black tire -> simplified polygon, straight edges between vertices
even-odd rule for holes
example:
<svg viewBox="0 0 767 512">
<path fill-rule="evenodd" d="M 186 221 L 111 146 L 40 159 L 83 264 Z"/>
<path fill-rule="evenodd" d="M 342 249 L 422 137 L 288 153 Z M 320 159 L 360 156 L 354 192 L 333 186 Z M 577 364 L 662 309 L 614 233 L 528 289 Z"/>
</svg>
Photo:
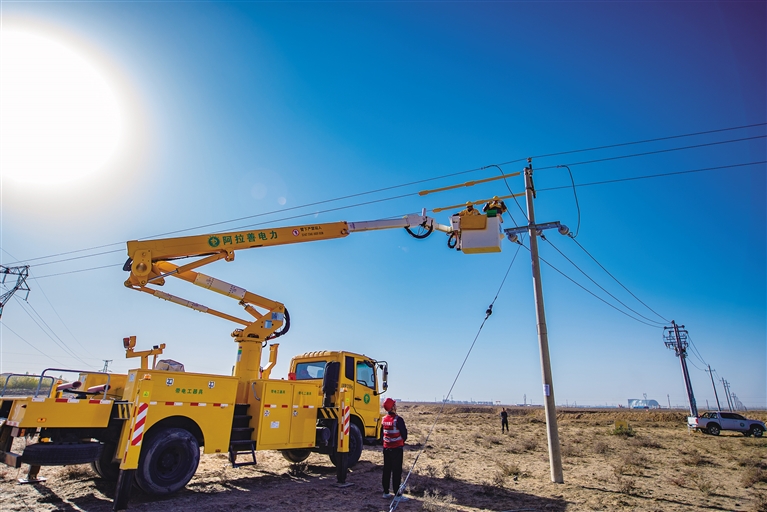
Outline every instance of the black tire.
<svg viewBox="0 0 767 512">
<path fill-rule="evenodd" d="M 291 450 L 281 450 L 283 457 L 287 460 L 292 463 L 298 463 L 302 462 L 308 458 L 311 453 L 311 451 L 307 449 L 293 449 Z"/>
<path fill-rule="evenodd" d="M 120 463 L 112 461 L 116 450 L 116 444 L 112 443 L 104 443 L 101 455 L 98 459 L 91 463 L 91 466 L 94 472 L 101 478 L 108 481 L 117 481 L 120 469 Z"/>
<path fill-rule="evenodd" d="M 755 436 L 753 437 L 759 438 L 763 436 L 764 430 L 761 426 L 757 425 L 752 425 L 749 434 Z"/>
<path fill-rule="evenodd" d="M 707 426 L 707 433 L 711 434 L 712 435 L 717 436 L 719 435 L 721 430 L 718 424 L 711 424 Z"/>
<path fill-rule="evenodd" d="M 350 469 L 358 462 L 361 456 L 363 447 L 363 437 L 358 427 L 354 423 L 350 424 L 349 445 L 349 451 L 347 457 L 347 468 Z M 337 452 L 333 451 L 329 456 L 331 461 L 334 466 L 337 466 Z"/>
<path fill-rule="evenodd" d="M 23 463 L 35 466 L 53 466 L 87 464 L 96 460 L 101 456 L 103 449 L 103 444 L 92 442 L 86 443 L 68 444 L 38 443 L 29 445 L 23 450 L 22 459 Z"/>
<path fill-rule="evenodd" d="M 135 475 L 136 481 L 140 488 L 149 494 L 158 495 L 172 494 L 183 488 L 191 479 L 195 473 L 199 463 L 200 455 L 199 445 L 195 437 L 186 430 L 178 428 L 161 428 L 149 432 L 142 447 L 138 465 Z"/>
</svg>

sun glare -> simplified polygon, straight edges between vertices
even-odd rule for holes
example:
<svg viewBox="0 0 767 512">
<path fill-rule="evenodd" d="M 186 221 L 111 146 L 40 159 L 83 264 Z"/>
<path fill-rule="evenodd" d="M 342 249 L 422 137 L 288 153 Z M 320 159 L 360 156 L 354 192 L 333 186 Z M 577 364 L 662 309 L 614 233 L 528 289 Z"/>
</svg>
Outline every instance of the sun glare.
<svg viewBox="0 0 767 512">
<path fill-rule="evenodd" d="M 35 32 L 3 28 L 1 36 L 0 72 L 0 170 L 5 179 L 34 184 L 59 184 L 83 178 L 104 170 L 120 145 L 124 129 L 124 118 L 120 102 L 113 86 L 104 72 L 77 47 Z"/>
</svg>

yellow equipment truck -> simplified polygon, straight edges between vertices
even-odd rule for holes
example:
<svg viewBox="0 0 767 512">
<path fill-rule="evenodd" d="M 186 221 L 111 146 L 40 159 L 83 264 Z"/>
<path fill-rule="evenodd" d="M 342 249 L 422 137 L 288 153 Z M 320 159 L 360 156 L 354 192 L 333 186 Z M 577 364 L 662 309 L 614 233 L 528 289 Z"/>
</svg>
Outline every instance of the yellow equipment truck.
<svg viewBox="0 0 767 512">
<path fill-rule="evenodd" d="M 149 494 L 170 494 L 186 486 L 198 467 L 200 453 L 228 453 L 233 466 L 255 464 L 257 450 L 280 450 L 289 461 L 303 461 L 312 451 L 328 454 L 333 464 L 354 465 L 360 456 L 364 439 L 378 440 L 381 428 L 379 395 L 387 389 L 387 363 L 359 354 L 342 351 L 316 351 L 292 358 L 288 379 L 269 378 L 277 359 L 278 345 L 274 340 L 289 331 L 290 316 L 284 305 L 194 270 L 218 260 L 232 261 L 237 250 L 347 237 L 351 232 L 405 227 L 416 238 L 426 238 L 434 229 L 452 234 L 454 229 L 438 224 L 424 214 L 397 219 L 352 223 L 342 222 L 129 242 L 126 287 L 235 322 L 241 326 L 231 334 L 238 347 L 233 376 L 186 372 L 178 362 L 157 360 L 165 345 L 137 352 L 135 336 L 124 339 L 125 356 L 140 358 L 142 364 L 125 375 L 49 368 L 36 377 L 31 390 L 11 397 L 8 388 L 15 376 L 0 377 L 0 461 L 12 467 L 30 464 L 29 479 L 34 481 L 41 466 L 90 463 L 101 477 L 118 481 L 114 509 L 124 508 L 133 482 Z M 239 318 L 158 290 L 169 276 L 178 278 L 237 300 L 251 319 Z M 75 372 L 77 379 L 67 383 L 57 379 L 66 372 Z M 197 258 L 180 267 L 169 260 Z M 268 361 L 262 361 L 262 350 L 269 345 Z"/>
</svg>

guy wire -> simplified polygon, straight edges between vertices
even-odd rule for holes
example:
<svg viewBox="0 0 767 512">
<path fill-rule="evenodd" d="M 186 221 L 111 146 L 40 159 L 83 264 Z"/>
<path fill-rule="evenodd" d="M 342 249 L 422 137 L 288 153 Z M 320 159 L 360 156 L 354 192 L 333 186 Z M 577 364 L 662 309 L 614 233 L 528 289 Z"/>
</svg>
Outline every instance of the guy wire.
<svg viewBox="0 0 767 512">
<path fill-rule="evenodd" d="M 521 243 L 517 249 L 496 294 L 486 312 L 486 314 L 464 359 L 446 396 L 450 396 L 465 365 L 487 320 L 492 313 L 492 308 L 502 289 L 521 247 Z M 399 503 L 398 497 L 404 489 L 421 455 L 428 443 L 428 441 L 435 428 L 437 423 L 445 408 L 446 400 L 443 400 L 442 404 L 432 425 L 405 478 L 399 488 L 395 493 L 395 498 L 391 501 L 389 512 L 393 512 L 397 507 Z"/>
</svg>

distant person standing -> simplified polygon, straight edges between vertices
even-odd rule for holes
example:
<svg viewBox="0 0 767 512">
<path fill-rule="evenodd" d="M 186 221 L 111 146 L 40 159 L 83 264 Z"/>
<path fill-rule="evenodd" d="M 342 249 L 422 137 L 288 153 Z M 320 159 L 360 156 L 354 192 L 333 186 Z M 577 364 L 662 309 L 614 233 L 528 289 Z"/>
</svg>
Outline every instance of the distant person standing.
<svg viewBox="0 0 767 512">
<path fill-rule="evenodd" d="M 502 434 L 504 431 L 508 432 L 509 430 L 508 418 L 508 414 L 505 408 L 502 408 L 502 410 L 500 414 L 502 426 Z"/>
<path fill-rule="evenodd" d="M 408 500 L 400 492 L 403 458 L 403 448 L 408 435 L 404 420 L 396 414 L 396 401 L 388 397 L 382 404 L 387 413 L 382 422 L 383 438 L 383 456 L 384 462 L 382 482 L 383 488 L 383 498 L 392 498 L 390 491 L 390 480 L 393 485 L 393 490 L 396 498 L 403 501 Z"/>
</svg>

